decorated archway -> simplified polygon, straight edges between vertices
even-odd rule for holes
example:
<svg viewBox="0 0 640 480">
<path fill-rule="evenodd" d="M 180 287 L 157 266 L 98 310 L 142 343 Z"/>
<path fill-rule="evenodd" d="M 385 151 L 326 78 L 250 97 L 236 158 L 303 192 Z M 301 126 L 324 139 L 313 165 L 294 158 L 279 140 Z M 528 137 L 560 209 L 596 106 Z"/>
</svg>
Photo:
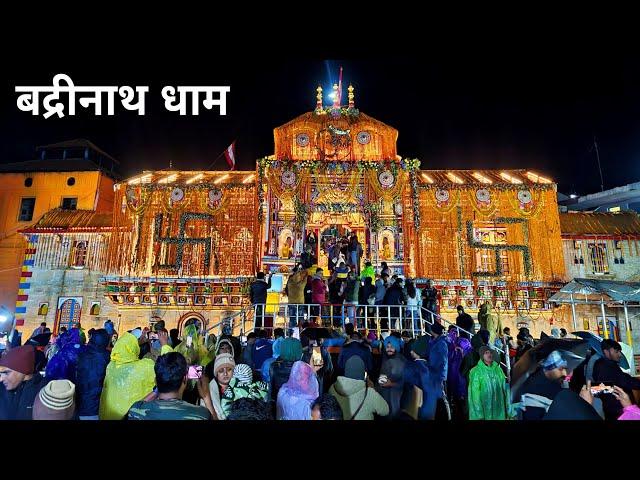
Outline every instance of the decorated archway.
<svg viewBox="0 0 640 480">
<path fill-rule="evenodd" d="M 192 324 L 196 324 L 198 331 L 201 331 L 208 326 L 208 320 L 204 316 L 199 313 L 195 312 L 188 312 L 179 319 L 178 324 L 179 335 L 182 335 L 184 328 Z"/>
</svg>

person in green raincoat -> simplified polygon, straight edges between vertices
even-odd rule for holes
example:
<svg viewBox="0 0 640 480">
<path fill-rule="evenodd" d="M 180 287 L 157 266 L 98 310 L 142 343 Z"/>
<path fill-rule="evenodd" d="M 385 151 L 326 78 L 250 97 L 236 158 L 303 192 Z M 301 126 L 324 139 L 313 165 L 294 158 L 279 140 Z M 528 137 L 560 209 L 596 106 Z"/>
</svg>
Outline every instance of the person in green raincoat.
<svg viewBox="0 0 640 480">
<path fill-rule="evenodd" d="M 204 340 L 199 333 L 196 325 L 191 324 L 185 327 L 184 332 L 181 338 L 182 342 L 176 347 L 175 351 L 182 354 L 187 361 L 188 365 L 198 365 L 205 366 L 214 359 L 210 352 L 204 344 Z"/>
<path fill-rule="evenodd" d="M 505 376 L 499 364 L 493 360 L 493 351 L 487 346 L 481 346 L 480 351 L 480 359 L 469 375 L 468 398 L 469 420 L 507 420 L 510 416 L 510 395 Z"/>
<path fill-rule="evenodd" d="M 126 332 L 118 340 L 112 350 L 110 358 L 111 360 L 107 367 L 100 401 L 99 416 L 100 420 L 119 420 L 123 419 L 132 405 L 137 401 L 141 400 L 152 391 L 155 383 L 154 361 L 147 358 L 139 359 L 140 349 L 138 337 L 131 333 Z M 167 334 L 162 332 L 159 336 L 162 354 L 174 351 L 169 345 Z M 134 332 L 142 333 L 139 329 Z"/>
</svg>

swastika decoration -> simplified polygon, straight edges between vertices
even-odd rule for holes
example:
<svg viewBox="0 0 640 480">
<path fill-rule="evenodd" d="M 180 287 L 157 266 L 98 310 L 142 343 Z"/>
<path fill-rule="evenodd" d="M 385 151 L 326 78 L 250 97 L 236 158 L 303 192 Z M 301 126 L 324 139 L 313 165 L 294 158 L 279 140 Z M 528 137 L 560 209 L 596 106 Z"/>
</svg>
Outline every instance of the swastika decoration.
<svg viewBox="0 0 640 480">
<path fill-rule="evenodd" d="M 187 222 L 191 220 L 212 220 L 215 216 L 202 213 L 185 212 L 180 217 L 178 237 L 162 237 L 160 234 L 163 224 L 163 214 L 158 214 L 155 216 L 154 241 L 162 243 L 177 245 L 175 264 L 167 264 L 159 265 L 160 268 L 174 268 L 177 270 L 182 267 L 182 263 L 184 248 L 185 244 L 195 245 L 199 244 L 203 244 L 205 249 L 204 264 L 205 270 L 209 268 L 211 252 L 211 237 L 197 238 L 185 238 L 185 231 Z"/>
</svg>

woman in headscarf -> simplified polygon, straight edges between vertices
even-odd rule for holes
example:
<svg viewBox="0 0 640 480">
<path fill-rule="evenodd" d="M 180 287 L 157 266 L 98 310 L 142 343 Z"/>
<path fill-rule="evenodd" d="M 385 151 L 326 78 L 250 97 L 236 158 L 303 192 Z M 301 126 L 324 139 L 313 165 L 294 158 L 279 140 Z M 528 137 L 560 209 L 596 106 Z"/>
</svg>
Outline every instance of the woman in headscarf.
<svg viewBox="0 0 640 480">
<path fill-rule="evenodd" d="M 510 395 L 505 376 L 500 366 L 493 358 L 493 351 L 487 346 L 482 346 L 479 351 L 480 359 L 477 364 L 471 371 L 469 377 L 468 398 L 469 420 L 505 420 L 509 418 L 510 402 Z"/>
<path fill-rule="evenodd" d="M 58 350 L 51 358 L 47 364 L 45 372 L 46 381 L 55 380 L 69 380 L 75 384 L 76 382 L 76 370 L 78 359 L 78 355 L 81 350 L 81 344 L 80 331 L 74 328 L 60 335 L 56 342 Z"/>
<path fill-rule="evenodd" d="M 277 396 L 277 420 L 311 420 L 311 406 L 314 401 L 319 395 L 319 386 L 315 371 L 310 365 L 302 361 L 296 361 L 293 365 L 289 379 L 280 389 Z"/>
<path fill-rule="evenodd" d="M 460 367 L 465 356 L 473 350 L 471 344 L 467 338 L 459 337 L 457 328 L 451 324 L 447 337 L 448 345 L 448 361 L 447 384 L 447 390 L 456 415 L 463 413 L 465 409 L 465 399 L 467 396 L 467 385 L 466 378 L 460 373 Z M 460 419 L 464 416 L 460 415 Z"/>
<path fill-rule="evenodd" d="M 393 335 L 388 335 L 384 341 L 384 346 L 386 355 L 383 359 L 380 372 L 378 391 L 389 405 L 390 411 L 388 418 L 393 419 L 397 417 L 401 412 L 401 401 L 404 383 L 404 371 L 406 363 L 406 359 L 402 353 L 402 340 Z"/>
<path fill-rule="evenodd" d="M 154 361 L 148 358 L 139 359 L 140 348 L 138 339 L 134 334 L 126 332 L 117 341 L 111 353 L 111 361 L 107 366 L 103 389 L 101 393 L 99 415 L 101 420 L 122 420 L 133 403 L 142 399 L 151 392 L 155 384 Z M 169 346 L 164 344 L 161 348 L 162 354 L 168 353 L 174 350 Z"/>
</svg>

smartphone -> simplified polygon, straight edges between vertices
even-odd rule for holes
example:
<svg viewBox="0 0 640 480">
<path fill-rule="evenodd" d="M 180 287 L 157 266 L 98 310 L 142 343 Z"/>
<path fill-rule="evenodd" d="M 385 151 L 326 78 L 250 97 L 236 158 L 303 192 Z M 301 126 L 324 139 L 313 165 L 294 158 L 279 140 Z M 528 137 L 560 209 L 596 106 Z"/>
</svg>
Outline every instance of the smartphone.
<svg viewBox="0 0 640 480">
<path fill-rule="evenodd" d="M 592 395 L 608 394 L 612 394 L 613 392 L 613 386 L 611 385 L 606 385 L 603 383 L 600 384 L 595 386 L 591 386 L 591 391 Z"/>
<path fill-rule="evenodd" d="M 202 373 L 203 367 L 199 365 L 193 365 L 189 367 L 187 378 L 190 379 L 198 379 L 201 377 Z"/>
<path fill-rule="evenodd" d="M 319 366 L 323 365 L 323 361 L 321 353 L 320 347 L 316 346 L 314 346 L 312 352 L 312 364 L 315 366 Z"/>
</svg>

